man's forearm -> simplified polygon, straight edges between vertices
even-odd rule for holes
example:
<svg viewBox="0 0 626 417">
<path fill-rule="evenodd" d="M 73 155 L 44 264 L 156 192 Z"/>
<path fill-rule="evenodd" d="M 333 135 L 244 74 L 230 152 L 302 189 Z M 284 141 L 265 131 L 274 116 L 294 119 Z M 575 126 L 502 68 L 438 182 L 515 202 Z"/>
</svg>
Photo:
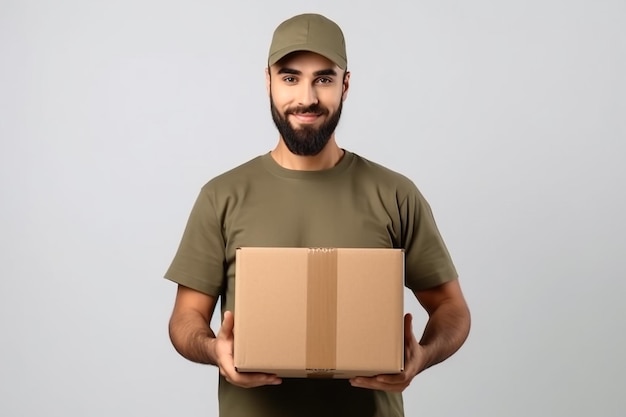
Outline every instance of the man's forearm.
<svg viewBox="0 0 626 417">
<path fill-rule="evenodd" d="M 451 303 L 444 303 L 437 308 L 430 316 L 419 344 L 424 348 L 424 352 L 425 360 L 421 370 L 424 370 L 445 360 L 457 351 L 463 344 L 468 337 L 471 322 L 469 310 L 465 304 Z"/>
<path fill-rule="evenodd" d="M 186 312 L 172 316 L 169 325 L 169 330 L 170 338 L 174 347 L 182 356 L 191 361 L 199 363 L 216 365 L 216 359 L 214 346 L 215 342 L 215 334 L 200 314 L 193 312 Z"/>
</svg>

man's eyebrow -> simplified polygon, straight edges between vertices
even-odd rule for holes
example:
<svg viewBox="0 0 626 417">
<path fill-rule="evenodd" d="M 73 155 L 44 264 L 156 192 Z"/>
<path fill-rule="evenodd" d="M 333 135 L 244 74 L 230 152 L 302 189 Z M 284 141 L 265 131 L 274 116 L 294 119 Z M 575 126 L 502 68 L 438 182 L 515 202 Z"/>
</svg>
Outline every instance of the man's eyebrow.
<svg viewBox="0 0 626 417">
<path fill-rule="evenodd" d="M 324 69 L 326 70 L 322 70 L 314 72 L 314 75 L 317 76 L 337 76 L 337 72 L 333 69 Z"/>
<path fill-rule="evenodd" d="M 278 74 L 282 74 L 301 75 L 302 73 L 303 72 L 294 69 L 282 67 L 278 70 Z"/>
<path fill-rule="evenodd" d="M 334 69 L 330 68 L 332 69 L 326 69 L 317 71 L 312 74 L 315 76 L 337 76 L 337 72 Z M 298 70 L 290 68 L 285 67 L 281 67 L 278 71 L 278 74 L 302 75 L 302 72 Z"/>
</svg>

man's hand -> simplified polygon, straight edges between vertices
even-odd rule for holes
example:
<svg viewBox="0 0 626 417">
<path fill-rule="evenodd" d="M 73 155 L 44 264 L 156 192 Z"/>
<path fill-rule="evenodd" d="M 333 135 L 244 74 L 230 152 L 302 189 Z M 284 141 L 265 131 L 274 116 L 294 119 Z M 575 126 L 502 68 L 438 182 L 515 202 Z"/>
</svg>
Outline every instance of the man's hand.
<svg viewBox="0 0 626 417">
<path fill-rule="evenodd" d="M 170 337 L 175 348 L 182 356 L 197 363 L 210 364 L 218 366 L 220 373 L 228 382 L 241 387 L 252 387 L 281 384 L 282 380 L 275 375 L 260 373 L 240 373 L 235 370 L 233 358 L 234 332 L 234 317 L 231 311 L 225 312 L 224 319 L 217 337 L 209 326 L 217 301 L 216 297 L 208 295 L 187 287 L 179 285 L 175 304 L 169 325 Z"/>
<path fill-rule="evenodd" d="M 233 350 L 234 340 L 234 317 L 232 312 L 226 310 L 222 325 L 216 337 L 212 342 L 220 373 L 226 380 L 232 384 L 245 388 L 249 388 L 267 385 L 278 385 L 283 381 L 274 374 L 239 372 L 234 368 Z"/>
<path fill-rule="evenodd" d="M 405 370 L 401 373 L 396 375 L 380 375 L 369 378 L 365 377 L 357 377 L 350 380 L 353 386 L 387 391 L 400 392 L 406 389 L 416 375 L 428 368 L 445 360 L 457 351 L 464 343 L 469 333 L 471 321 L 470 313 L 457 279 L 429 289 L 414 292 L 417 299 L 430 317 L 418 344 L 412 329 L 412 318 L 410 314 L 405 315 L 404 326 Z"/>
<path fill-rule="evenodd" d="M 423 356 L 423 347 L 419 345 L 414 335 L 412 328 L 412 318 L 411 314 L 406 314 L 404 318 L 404 347 L 405 355 L 403 372 L 398 374 L 380 375 L 369 377 L 357 377 L 350 379 L 350 383 L 355 387 L 365 388 L 393 392 L 402 392 L 408 387 L 413 379 L 423 368 L 425 362 Z"/>
</svg>

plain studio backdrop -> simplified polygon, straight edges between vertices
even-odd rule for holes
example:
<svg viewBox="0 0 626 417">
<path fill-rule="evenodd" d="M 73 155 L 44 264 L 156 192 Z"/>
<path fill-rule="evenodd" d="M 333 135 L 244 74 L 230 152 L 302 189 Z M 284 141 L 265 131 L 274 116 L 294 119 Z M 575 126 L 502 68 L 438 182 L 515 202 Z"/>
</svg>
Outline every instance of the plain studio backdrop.
<svg viewBox="0 0 626 417">
<path fill-rule="evenodd" d="M 190 208 L 201 186 L 212 177 L 274 147 L 277 139 L 263 80 L 271 32 L 284 19 L 300 12 L 322 12 L 338 22 L 346 34 L 352 85 L 337 134 L 339 145 L 410 176 L 427 197 L 457 266 L 473 316 L 473 329 L 465 346 L 452 359 L 419 375 L 405 393 L 407 416 L 623 416 L 626 411 L 626 307 L 626 201 L 626 4 L 621 0 L 450 1 L 319 2 L 257 1 L 0 1 L 0 416 L 216 416 L 217 369 L 185 361 L 172 349 L 166 332 L 176 286 L 162 277 L 177 248 Z M 418 304 L 407 294 L 406 310 L 415 312 L 417 332 L 426 320 Z"/>
</svg>

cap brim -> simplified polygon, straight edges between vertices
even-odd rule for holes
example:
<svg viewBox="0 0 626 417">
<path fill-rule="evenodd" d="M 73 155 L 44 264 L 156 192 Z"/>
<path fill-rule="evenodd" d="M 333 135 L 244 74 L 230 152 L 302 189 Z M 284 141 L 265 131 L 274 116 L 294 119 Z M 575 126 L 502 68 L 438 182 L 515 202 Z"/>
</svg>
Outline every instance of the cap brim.
<svg viewBox="0 0 626 417">
<path fill-rule="evenodd" d="M 300 51 L 309 51 L 323 56 L 336 64 L 340 68 L 345 70 L 347 66 L 347 60 L 338 54 L 328 50 L 306 44 L 299 45 L 293 45 L 275 52 L 269 56 L 268 63 L 269 66 L 274 65 L 286 56 L 292 53 Z"/>
</svg>

